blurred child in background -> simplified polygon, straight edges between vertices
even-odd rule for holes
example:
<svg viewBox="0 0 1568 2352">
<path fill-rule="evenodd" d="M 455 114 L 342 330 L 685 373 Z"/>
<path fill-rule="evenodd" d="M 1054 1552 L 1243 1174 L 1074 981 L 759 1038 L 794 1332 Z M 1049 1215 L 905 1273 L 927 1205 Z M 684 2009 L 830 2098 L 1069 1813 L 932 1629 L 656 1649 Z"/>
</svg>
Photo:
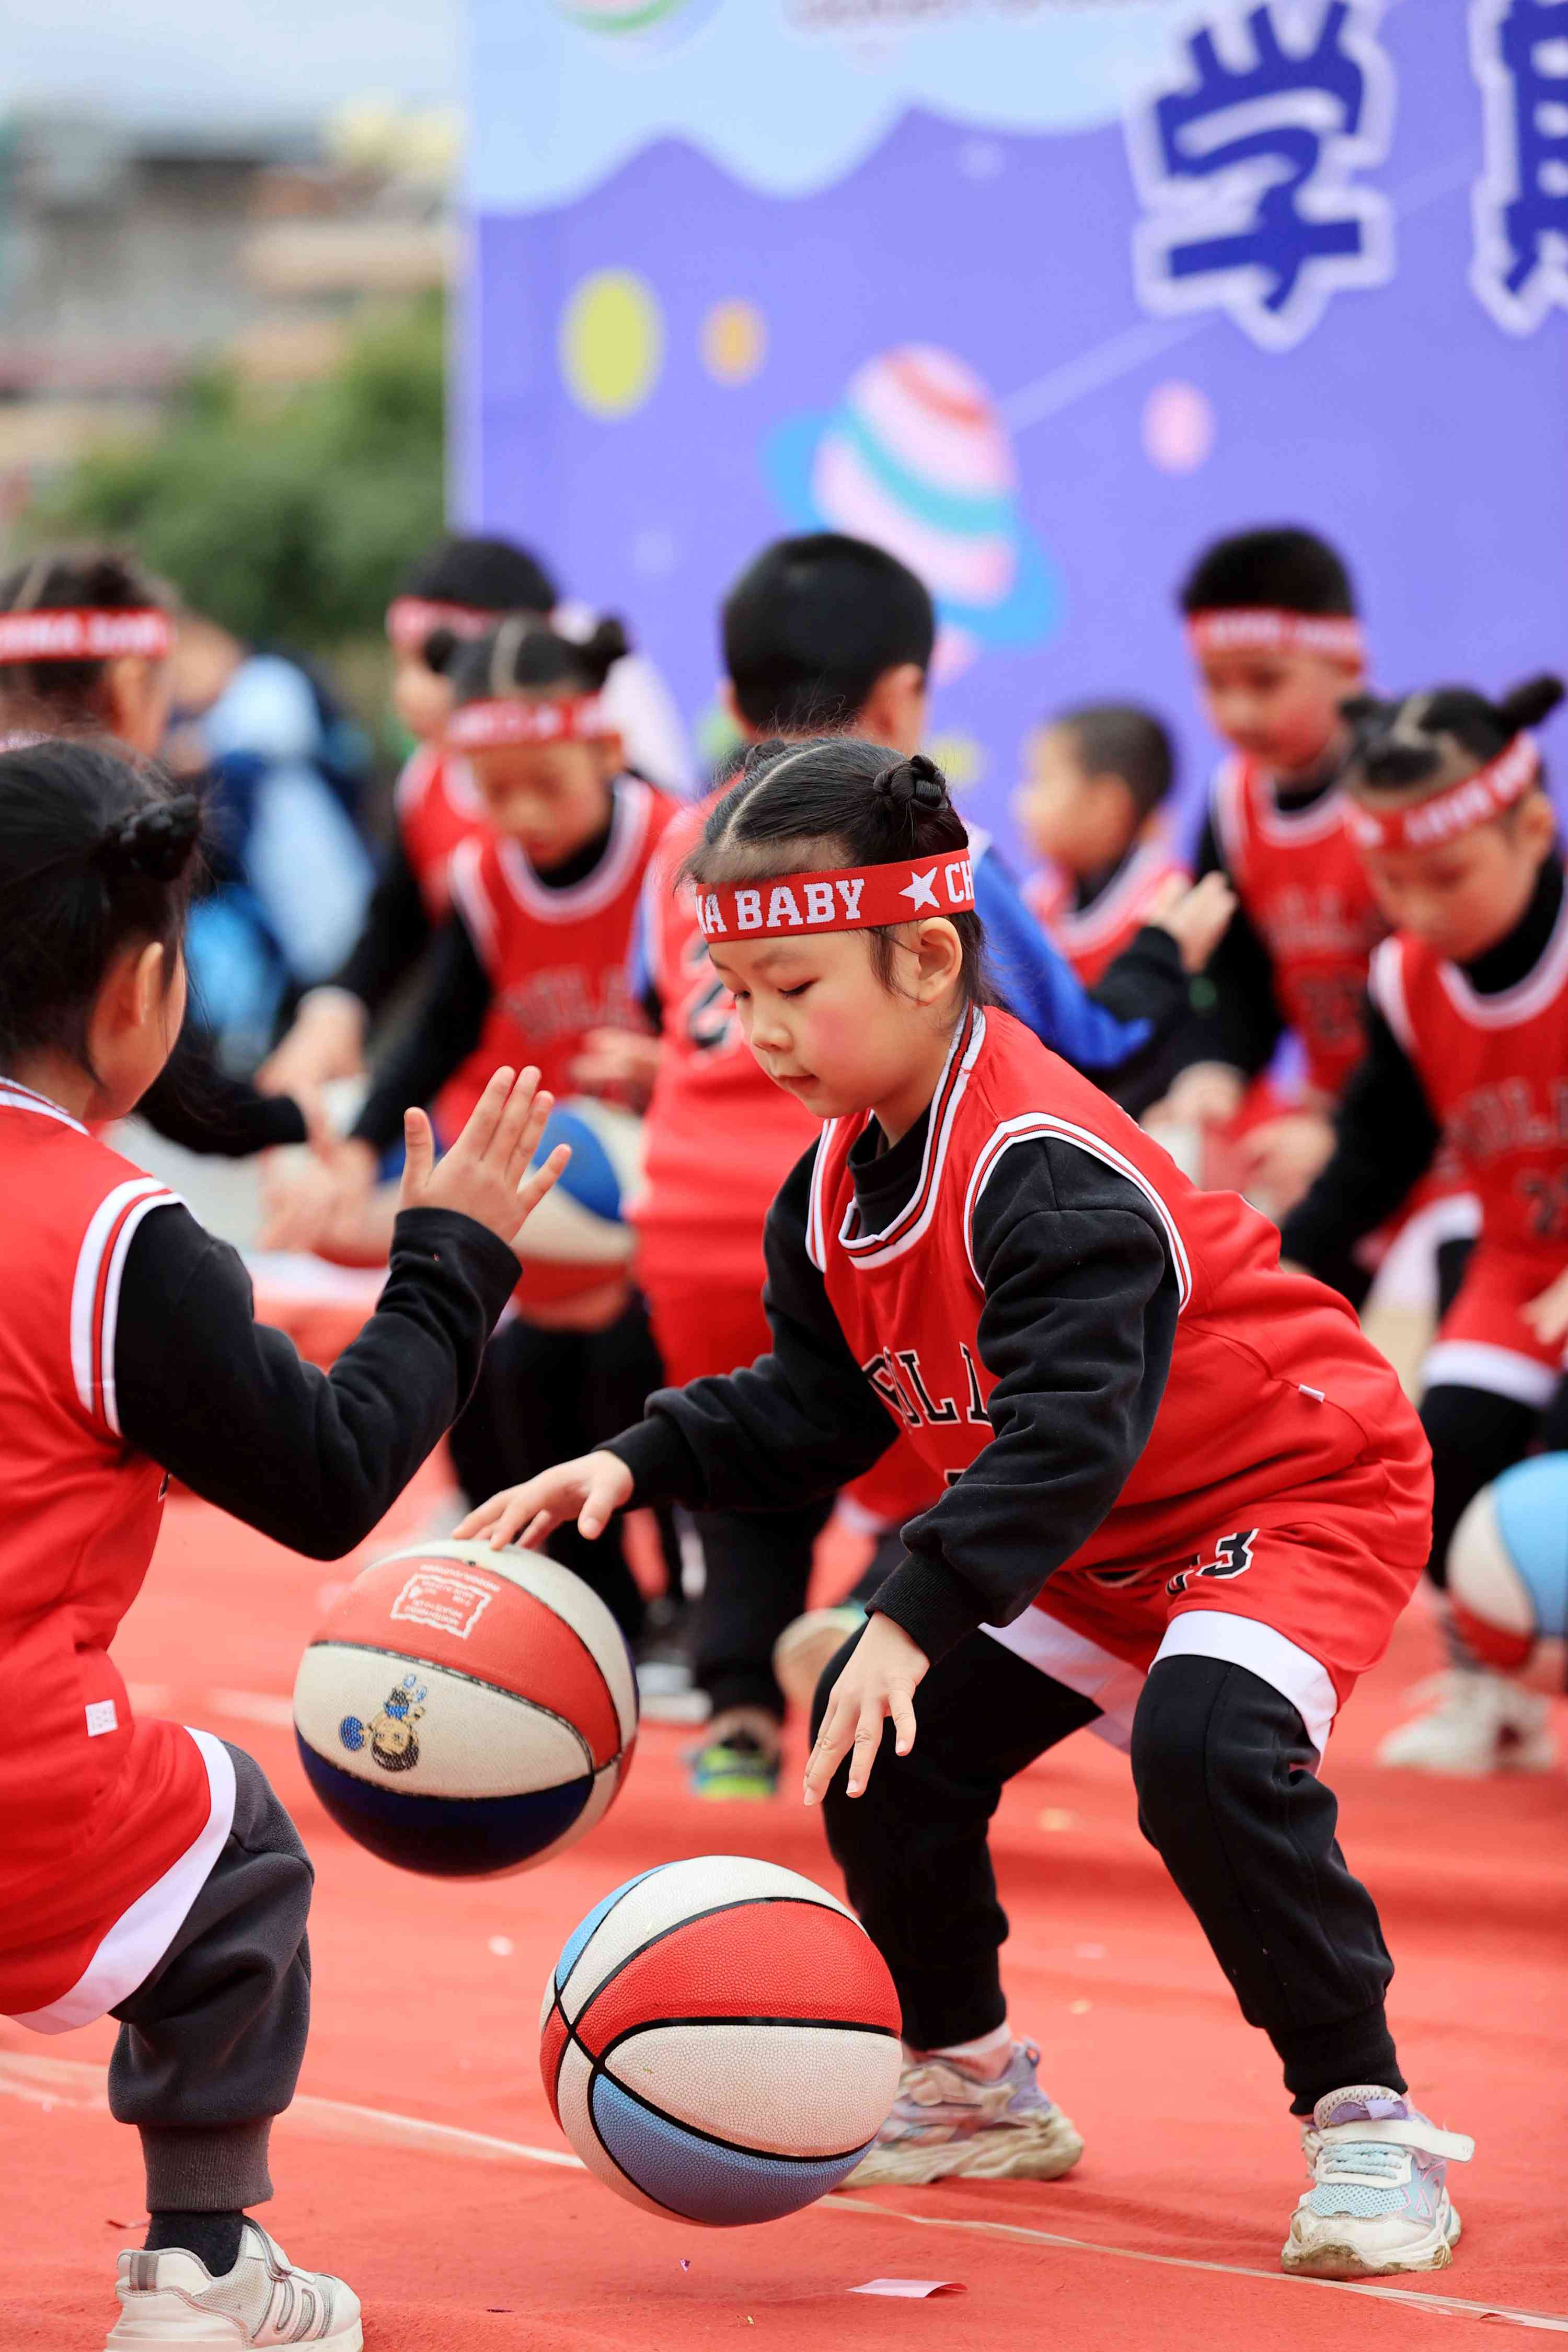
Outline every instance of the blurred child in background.
<svg viewBox="0 0 1568 2352">
<path fill-rule="evenodd" d="M 1026 844 L 1042 864 L 1025 879 L 1024 893 L 1029 907 L 1088 986 L 1092 986 L 1169 895 L 1170 884 L 1189 879 L 1170 844 L 1160 813 L 1172 789 L 1175 766 L 1170 735 L 1156 716 L 1134 704 L 1100 703 L 1072 708 L 1035 730 L 1026 744 L 1025 778 L 1013 798 L 1013 815 Z"/>
<path fill-rule="evenodd" d="M 1460 1516 L 1476 1493 L 1529 1450 L 1561 1374 L 1568 1327 L 1568 912 L 1554 819 L 1531 727 L 1563 698 L 1558 680 L 1537 677 L 1494 704 L 1473 691 L 1446 688 L 1391 703 L 1363 698 L 1348 706 L 1354 724 L 1351 822 L 1377 903 L 1394 931 L 1373 959 L 1368 1055 L 1344 1091 L 1333 1158 L 1283 1226 L 1284 1253 L 1325 1276 L 1346 1265 L 1352 1246 L 1405 1202 L 1447 1142 L 1480 1202 L 1480 1235 L 1426 1362 L 1422 1416 L 1434 1454 L 1433 1582 L 1445 1586 L 1448 1546 Z M 1546 1767 L 1552 1759 L 1546 1700 L 1509 1677 L 1485 1670 L 1455 1640 L 1453 1671 L 1441 1679 L 1434 1706 L 1389 1737 L 1382 1760 L 1453 1774 Z"/>
</svg>

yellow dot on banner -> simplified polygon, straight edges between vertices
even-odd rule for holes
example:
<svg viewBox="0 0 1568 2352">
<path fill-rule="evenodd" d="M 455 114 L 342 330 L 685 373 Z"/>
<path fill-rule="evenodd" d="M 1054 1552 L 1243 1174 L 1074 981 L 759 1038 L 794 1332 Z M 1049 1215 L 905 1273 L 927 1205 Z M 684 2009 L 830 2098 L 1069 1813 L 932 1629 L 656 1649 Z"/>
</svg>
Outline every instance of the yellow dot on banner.
<svg viewBox="0 0 1568 2352">
<path fill-rule="evenodd" d="M 987 757 L 984 748 L 975 738 L 964 733 L 954 732 L 938 735 L 928 744 L 929 754 L 942 769 L 952 791 L 960 793 L 978 782 L 985 772 Z"/>
<path fill-rule="evenodd" d="M 765 356 L 767 331 L 763 313 L 751 302 L 738 299 L 715 303 L 703 317 L 700 333 L 701 355 L 709 373 L 721 383 L 731 386 L 742 384 L 756 375 Z"/>
<path fill-rule="evenodd" d="M 664 324 L 658 299 L 645 280 L 627 270 L 603 270 L 584 278 L 572 292 L 562 319 L 559 339 L 560 363 L 566 386 L 577 404 L 590 415 L 608 421 L 625 417 L 644 404 L 658 377 L 663 359 Z"/>
</svg>

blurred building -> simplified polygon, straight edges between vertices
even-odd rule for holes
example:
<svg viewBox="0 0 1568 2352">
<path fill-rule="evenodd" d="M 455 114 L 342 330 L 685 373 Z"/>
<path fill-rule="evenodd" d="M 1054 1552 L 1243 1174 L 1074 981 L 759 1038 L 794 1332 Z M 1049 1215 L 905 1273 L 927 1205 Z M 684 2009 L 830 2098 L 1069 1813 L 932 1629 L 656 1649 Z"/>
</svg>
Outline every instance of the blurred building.
<svg viewBox="0 0 1568 2352">
<path fill-rule="evenodd" d="M 201 364 L 223 361 L 253 379 L 287 384 L 326 373 L 337 362 L 352 317 L 369 299 L 406 295 L 444 284 L 453 257 L 446 194 L 458 137 L 446 113 L 406 114 L 369 103 L 347 109 L 324 130 L 287 133 L 211 125 L 148 131 L 103 120 L 38 112 L 0 123 L 0 502 L 15 508 L 36 471 L 67 462 L 96 440 L 147 428 L 165 397 Z"/>
</svg>

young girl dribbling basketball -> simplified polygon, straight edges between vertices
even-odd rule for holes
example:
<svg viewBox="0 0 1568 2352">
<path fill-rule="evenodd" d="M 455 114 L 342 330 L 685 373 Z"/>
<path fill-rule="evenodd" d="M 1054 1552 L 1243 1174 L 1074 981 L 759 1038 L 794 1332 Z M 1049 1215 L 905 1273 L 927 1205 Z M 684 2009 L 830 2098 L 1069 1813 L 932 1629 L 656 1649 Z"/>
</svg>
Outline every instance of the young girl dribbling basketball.
<svg viewBox="0 0 1568 2352">
<path fill-rule="evenodd" d="M 245 1268 L 168 1191 L 90 1131 L 131 1111 L 167 1060 L 186 1004 L 181 937 L 200 823 L 196 803 L 109 747 L 28 737 L 0 750 L 0 1654 L 21 1700 L 0 1719 L 0 2013 L 47 2034 L 114 2015 L 122 2024 L 108 2082 L 111 2112 L 142 2133 L 151 2222 L 144 2251 L 121 2254 L 112 2347 L 299 2343 L 358 2352 L 359 2302 L 339 2280 L 296 2268 L 245 2210 L 267 2198 L 270 2118 L 289 2105 L 308 2032 L 310 1861 L 254 1759 L 204 1732 L 134 1716 L 109 1647 L 148 1570 L 170 1475 L 275 1538 L 318 1558 L 337 1558 L 369 1534 L 461 1407 L 518 1272 L 513 1238 L 564 1160 L 526 1172 L 550 1106 L 532 1072 L 499 1071 L 460 1139 L 437 1166 L 423 1112 L 408 1115 L 408 1162 L 388 1280 L 374 1315 L 329 1377 L 302 1363 L 284 1334 L 255 1324 Z"/>
<path fill-rule="evenodd" d="M 656 1394 L 642 1423 L 605 1448 L 491 1499 L 461 1532 L 534 1544 L 571 1515 L 590 1533 L 634 1499 L 765 1508 L 858 1475 L 905 1429 L 949 1490 L 903 1531 L 910 1556 L 875 1596 L 869 1623 L 824 1676 L 824 1717 L 805 1779 L 862 1918 L 890 1965 L 902 2003 L 908 2069 L 898 2105 L 855 2179 L 922 2181 L 954 2173 L 1051 2177 L 1075 2163 L 1082 2141 L 1034 2081 L 1037 2053 L 1011 2034 L 997 1963 L 1003 1935 L 986 1837 L 1003 1780 L 1089 1723 L 1131 1750 L 1141 1817 L 1254 2022 L 1276 2045 L 1312 2171 L 1281 2256 L 1287 2269 L 1335 2277 L 1444 2266 L 1459 2230 L 1444 2186 L 1446 2159 L 1472 2152 L 1409 2104 L 1384 2011 L 1391 1968 L 1373 1904 L 1334 1844 L 1335 1801 L 1315 1772 L 1337 1706 L 1379 1654 L 1420 1570 L 1429 1517 L 1429 1459 L 1415 1413 L 1342 1302 L 1309 1278 L 1279 1270 L 1275 1230 L 1236 1196 L 1202 1193 L 1105 1097 L 987 1000 L 963 828 L 931 763 L 844 740 L 760 749 L 688 863 L 710 951 L 764 1069 L 826 1123 L 775 1201 L 766 1238 L 773 1350 L 750 1370 Z"/>
</svg>

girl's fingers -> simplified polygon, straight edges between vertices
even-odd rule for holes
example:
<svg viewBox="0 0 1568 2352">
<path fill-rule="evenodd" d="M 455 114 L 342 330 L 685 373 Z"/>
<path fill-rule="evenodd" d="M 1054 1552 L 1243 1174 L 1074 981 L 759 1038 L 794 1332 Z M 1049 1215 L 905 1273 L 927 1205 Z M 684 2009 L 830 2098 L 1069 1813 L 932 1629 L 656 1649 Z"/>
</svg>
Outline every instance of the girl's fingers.
<svg viewBox="0 0 1568 2352">
<path fill-rule="evenodd" d="M 474 1109 L 453 1147 L 453 1151 L 462 1151 L 475 1158 L 482 1158 L 488 1151 L 509 1097 L 516 1075 L 510 1066 L 501 1066 L 493 1073 Z"/>
<path fill-rule="evenodd" d="M 836 1689 L 807 1765 L 804 1787 L 804 1801 L 808 1807 L 819 1804 L 851 1739 L 851 1727 L 855 1719 L 853 1708 L 841 1703 Z"/>
<path fill-rule="evenodd" d="M 515 1189 L 519 1218 L 518 1239 L 528 1218 L 558 1181 L 570 1160 L 573 1152 L 570 1146 L 563 1144 L 555 1148 L 542 1165 L 529 1174 Z"/>
<path fill-rule="evenodd" d="M 505 1102 L 486 1155 L 495 1164 L 504 1170 L 509 1167 L 537 1097 L 540 1073 L 532 1066 L 523 1069 L 515 1079 Z"/>
<path fill-rule="evenodd" d="M 435 1154 L 433 1129 L 428 1116 L 422 1108 L 411 1107 L 405 1109 L 404 1119 L 405 1159 L 400 1195 L 405 1202 L 413 1202 L 422 1193 L 433 1171 Z"/>
<path fill-rule="evenodd" d="M 539 1549 L 551 1533 L 561 1522 L 559 1514 L 545 1508 L 535 1513 L 518 1538 L 522 1548 L 533 1550 Z"/>
<path fill-rule="evenodd" d="M 606 1469 L 596 1472 L 589 1482 L 578 1520 L 579 1530 L 585 1538 L 592 1539 L 603 1533 L 619 1502 L 622 1482 L 615 1470 Z"/>
<path fill-rule="evenodd" d="M 900 1757 L 908 1755 L 915 1742 L 916 1724 L 911 1692 L 896 1688 L 889 1693 L 888 1706 L 896 1731 L 896 1753 Z"/>
<path fill-rule="evenodd" d="M 483 1537 L 489 1528 L 498 1522 L 500 1516 L 500 1498 L 497 1496 L 470 1510 L 453 1530 L 453 1540 L 475 1540 Z"/>
<path fill-rule="evenodd" d="M 847 1792 L 852 1798 L 859 1796 L 867 1786 L 881 1739 L 883 1719 L 886 1702 L 879 1693 L 875 1698 L 868 1697 L 863 1701 L 851 1744 L 851 1757 Z"/>
<path fill-rule="evenodd" d="M 514 1184 L 521 1181 L 536 1150 L 547 1121 L 554 1107 L 555 1097 L 548 1089 L 536 1088 L 530 1100 L 519 1130 L 512 1139 L 506 1169 L 508 1179 Z"/>
</svg>

